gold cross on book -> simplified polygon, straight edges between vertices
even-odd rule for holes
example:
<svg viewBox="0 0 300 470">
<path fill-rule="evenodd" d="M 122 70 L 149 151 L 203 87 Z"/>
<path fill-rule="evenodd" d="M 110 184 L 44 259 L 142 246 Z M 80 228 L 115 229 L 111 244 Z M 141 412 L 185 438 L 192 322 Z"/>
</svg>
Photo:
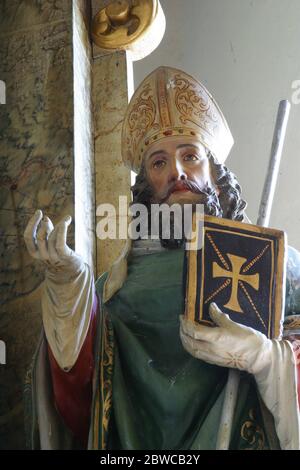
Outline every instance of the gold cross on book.
<svg viewBox="0 0 300 470">
<path fill-rule="evenodd" d="M 231 254 L 227 254 L 231 264 L 231 270 L 223 269 L 217 262 L 213 262 L 213 278 L 222 277 L 231 278 L 231 294 L 228 303 L 224 306 L 229 309 L 236 312 L 243 313 L 238 300 L 238 293 L 239 281 L 247 283 L 257 290 L 259 289 L 259 275 L 258 273 L 250 275 L 242 274 L 241 269 L 244 264 L 247 260 L 246 258 L 238 256 Z"/>
</svg>

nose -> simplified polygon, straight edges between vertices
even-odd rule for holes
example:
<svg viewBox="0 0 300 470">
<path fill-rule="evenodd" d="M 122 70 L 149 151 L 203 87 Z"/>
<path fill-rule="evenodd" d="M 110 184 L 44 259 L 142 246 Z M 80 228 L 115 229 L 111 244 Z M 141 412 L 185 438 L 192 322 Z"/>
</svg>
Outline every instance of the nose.
<svg viewBox="0 0 300 470">
<path fill-rule="evenodd" d="M 187 178 L 187 176 L 179 160 L 175 159 L 172 162 L 170 171 L 169 180 L 170 182 L 174 182 L 180 180 L 186 180 Z"/>
</svg>

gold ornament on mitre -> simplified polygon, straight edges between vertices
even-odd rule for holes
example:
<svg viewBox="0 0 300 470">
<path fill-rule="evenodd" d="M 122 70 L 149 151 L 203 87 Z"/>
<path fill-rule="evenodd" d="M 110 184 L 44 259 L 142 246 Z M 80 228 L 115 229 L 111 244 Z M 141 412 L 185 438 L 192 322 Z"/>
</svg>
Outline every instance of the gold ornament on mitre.
<svg viewBox="0 0 300 470">
<path fill-rule="evenodd" d="M 92 38 L 96 45 L 103 49 L 110 50 L 125 50 L 130 54 L 130 58 L 134 61 L 142 59 L 151 53 L 160 43 L 164 35 L 166 24 L 165 17 L 161 6 L 159 0 L 112 0 L 106 7 L 101 9 L 95 16 L 92 23 Z"/>
<path fill-rule="evenodd" d="M 135 92 L 128 106 L 123 124 L 122 135 L 122 155 L 125 165 L 137 173 L 141 166 L 144 153 L 153 143 L 170 136 L 191 136 L 196 138 L 215 156 L 219 163 L 224 163 L 231 149 L 234 142 L 232 135 L 225 119 L 217 103 L 205 87 L 198 81 L 183 71 L 169 67 L 159 67 L 144 79 Z"/>
</svg>

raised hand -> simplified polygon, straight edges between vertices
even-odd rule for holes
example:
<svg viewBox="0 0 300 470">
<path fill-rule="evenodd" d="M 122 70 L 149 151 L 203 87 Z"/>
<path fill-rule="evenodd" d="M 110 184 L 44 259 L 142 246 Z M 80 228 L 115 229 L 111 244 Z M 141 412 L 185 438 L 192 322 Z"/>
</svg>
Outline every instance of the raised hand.
<svg viewBox="0 0 300 470">
<path fill-rule="evenodd" d="M 29 253 L 34 259 L 38 260 L 44 264 L 46 268 L 46 276 L 54 277 L 58 280 L 69 280 L 71 275 L 77 276 L 83 269 L 84 264 L 82 258 L 76 254 L 73 250 L 69 248 L 66 242 L 68 228 L 72 220 L 71 216 L 66 216 L 54 227 L 51 221 L 46 215 L 44 218 L 41 210 L 37 210 L 28 223 L 24 233 L 24 238 L 27 249 Z"/>
</svg>

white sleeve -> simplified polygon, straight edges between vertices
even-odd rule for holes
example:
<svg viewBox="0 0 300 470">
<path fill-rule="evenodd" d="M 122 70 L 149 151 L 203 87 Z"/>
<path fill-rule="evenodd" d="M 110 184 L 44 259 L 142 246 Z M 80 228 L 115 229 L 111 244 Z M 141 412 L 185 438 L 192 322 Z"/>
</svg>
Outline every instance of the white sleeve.
<svg viewBox="0 0 300 470">
<path fill-rule="evenodd" d="M 84 267 L 77 276 L 63 282 L 54 279 L 56 277 L 46 278 L 44 282 L 42 296 L 42 311 L 43 323 L 46 337 L 56 361 L 63 370 L 68 371 L 73 367 L 76 362 L 88 331 L 95 292 L 93 273 L 90 267 L 84 263 Z"/>
<path fill-rule="evenodd" d="M 299 409 L 297 391 L 297 373 L 294 355 L 292 346 L 289 341 L 282 341 L 274 340 L 272 352 L 272 362 L 271 367 L 267 367 L 257 374 L 255 376 L 259 391 L 264 402 L 267 407 L 273 415 L 276 429 L 282 450 L 300 450 L 300 446 Z"/>
</svg>

